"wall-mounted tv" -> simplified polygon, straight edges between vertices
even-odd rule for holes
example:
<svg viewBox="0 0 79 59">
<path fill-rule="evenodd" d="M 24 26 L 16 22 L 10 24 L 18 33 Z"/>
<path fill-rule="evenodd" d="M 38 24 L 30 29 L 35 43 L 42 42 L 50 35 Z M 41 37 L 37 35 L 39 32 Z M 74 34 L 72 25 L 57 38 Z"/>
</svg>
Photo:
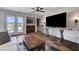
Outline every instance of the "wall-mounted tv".
<svg viewBox="0 0 79 59">
<path fill-rule="evenodd" d="M 46 26 L 49 27 L 66 27 L 66 12 L 64 13 L 62 13 L 51 16 L 46 17 Z"/>
</svg>

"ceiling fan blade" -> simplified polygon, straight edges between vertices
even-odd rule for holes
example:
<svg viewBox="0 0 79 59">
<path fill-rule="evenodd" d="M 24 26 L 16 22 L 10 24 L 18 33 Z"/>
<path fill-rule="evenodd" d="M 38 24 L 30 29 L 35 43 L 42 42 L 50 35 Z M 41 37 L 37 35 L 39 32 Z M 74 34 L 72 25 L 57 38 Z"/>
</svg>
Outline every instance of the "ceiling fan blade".
<svg viewBox="0 0 79 59">
<path fill-rule="evenodd" d="M 40 10 L 43 10 L 43 8 L 40 8 Z"/>
</svg>

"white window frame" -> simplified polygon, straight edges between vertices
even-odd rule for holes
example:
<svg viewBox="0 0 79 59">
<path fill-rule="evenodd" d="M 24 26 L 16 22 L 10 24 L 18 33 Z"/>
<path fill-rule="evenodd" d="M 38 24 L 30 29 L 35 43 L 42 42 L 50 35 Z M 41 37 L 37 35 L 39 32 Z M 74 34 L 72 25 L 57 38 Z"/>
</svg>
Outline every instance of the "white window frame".
<svg viewBox="0 0 79 59">
<path fill-rule="evenodd" d="M 7 16 L 8 15 L 16 17 L 15 18 L 15 22 L 13 23 L 17 26 L 18 26 L 18 19 L 16 18 L 21 17 L 23 17 L 23 32 L 26 33 L 26 17 L 21 15 L 15 15 L 9 14 L 5 14 L 4 19 L 4 26 L 6 31 L 7 29 L 7 18 L 6 20 Z M 14 33 L 18 32 L 18 27 L 16 27 L 14 25 Z"/>
</svg>

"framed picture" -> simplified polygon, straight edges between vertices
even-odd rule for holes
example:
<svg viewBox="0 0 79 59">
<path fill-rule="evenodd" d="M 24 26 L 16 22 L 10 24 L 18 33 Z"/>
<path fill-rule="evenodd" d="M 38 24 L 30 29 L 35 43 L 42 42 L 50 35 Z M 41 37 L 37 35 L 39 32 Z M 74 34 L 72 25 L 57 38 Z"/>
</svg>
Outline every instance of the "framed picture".
<svg viewBox="0 0 79 59">
<path fill-rule="evenodd" d="M 32 17 L 27 17 L 27 24 L 34 24 L 34 18 Z"/>
</svg>

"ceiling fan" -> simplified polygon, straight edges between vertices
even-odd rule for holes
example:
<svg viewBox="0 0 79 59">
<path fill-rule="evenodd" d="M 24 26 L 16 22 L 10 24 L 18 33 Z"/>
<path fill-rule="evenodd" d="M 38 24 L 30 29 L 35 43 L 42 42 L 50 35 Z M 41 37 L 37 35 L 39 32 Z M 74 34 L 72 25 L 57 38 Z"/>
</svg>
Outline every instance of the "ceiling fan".
<svg viewBox="0 0 79 59">
<path fill-rule="evenodd" d="M 35 10 L 31 12 L 43 12 L 44 14 L 44 11 L 45 13 L 44 8 L 38 7 L 34 8 L 31 9 Z"/>
</svg>

